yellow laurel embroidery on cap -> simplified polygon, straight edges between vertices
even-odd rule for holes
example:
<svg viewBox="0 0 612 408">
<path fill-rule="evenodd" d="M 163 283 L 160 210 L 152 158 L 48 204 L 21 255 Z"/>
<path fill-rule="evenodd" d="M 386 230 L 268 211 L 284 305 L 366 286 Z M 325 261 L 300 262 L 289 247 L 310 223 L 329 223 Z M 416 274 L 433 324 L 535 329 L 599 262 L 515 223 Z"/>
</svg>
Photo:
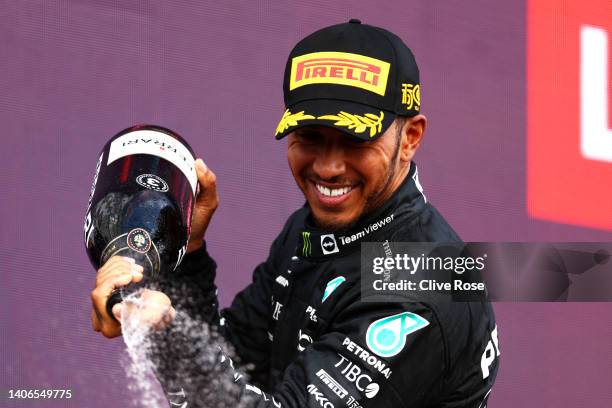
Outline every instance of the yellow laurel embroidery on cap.
<svg viewBox="0 0 612 408">
<path fill-rule="evenodd" d="M 404 83 L 402 86 L 402 104 L 406 105 L 407 110 L 411 110 L 414 106 L 414 110 L 419 111 L 420 109 L 420 88 L 419 84 L 413 85 L 415 84 L 408 84 Z"/>
<path fill-rule="evenodd" d="M 311 119 L 315 119 L 315 116 L 305 114 L 304 111 L 302 111 L 292 114 L 288 108 L 284 113 L 276 129 L 276 135 L 280 134 L 287 129 L 292 126 L 297 126 L 299 121 L 304 120 Z"/>
<path fill-rule="evenodd" d="M 336 121 L 333 125 L 345 127 L 352 130 L 356 133 L 363 133 L 367 128 L 369 130 L 370 137 L 373 137 L 382 130 L 382 121 L 384 117 L 384 113 L 380 110 L 380 116 L 371 113 L 367 113 L 363 116 L 352 114 L 342 111 L 341 111 L 336 115 L 325 115 L 317 117 L 317 119 L 332 120 Z"/>
</svg>

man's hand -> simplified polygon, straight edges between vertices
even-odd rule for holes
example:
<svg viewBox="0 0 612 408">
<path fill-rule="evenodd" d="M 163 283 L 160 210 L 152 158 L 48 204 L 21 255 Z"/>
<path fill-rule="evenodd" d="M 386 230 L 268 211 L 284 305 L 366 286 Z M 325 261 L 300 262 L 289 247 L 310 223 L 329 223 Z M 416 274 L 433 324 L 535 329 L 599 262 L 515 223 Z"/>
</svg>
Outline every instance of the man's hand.
<svg viewBox="0 0 612 408">
<path fill-rule="evenodd" d="M 120 336 L 122 331 L 120 322 L 122 315 L 127 316 L 137 312 L 138 323 L 140 326 L 152 328 L 156 330 L 162 328 L 174 318 L 175 312 L 168 297 L 164 293 L 145 289 L 140 295 L 137 302 L 122 302 L 114 305 L 112 311 L 116 320 L 106 313 L 106 303 L 113 289 L 121 287 L 133 282 L 140 282 L 143 278 L 143 268 L 135 263 L 134 259 L 118 256 L 113 256 L 98 271 L 96 278 L 96 286 L 91 294 L 92 298 L 93 308 L 91 317 L 93 329 L 108 338 Z"/>
<path fill-rule="evenodd" d="M 195 164 L 199 187 L 192 215 L 191 226 L 191 233 L 187 249 L 187 253 L 193 252 L 201 247 L 203 243 L 205 233 L 214 212 L 218 205 L 218 196 L 216 186 L 216 176 L 204 163 L 201 159 L 197 159 Z"/>
</svg>

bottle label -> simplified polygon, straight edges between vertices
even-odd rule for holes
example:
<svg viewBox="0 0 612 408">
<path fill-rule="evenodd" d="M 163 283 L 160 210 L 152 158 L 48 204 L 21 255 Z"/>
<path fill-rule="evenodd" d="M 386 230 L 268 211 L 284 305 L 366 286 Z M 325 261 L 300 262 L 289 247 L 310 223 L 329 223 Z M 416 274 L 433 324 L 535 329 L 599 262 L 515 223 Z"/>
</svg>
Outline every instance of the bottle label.
<svg viewBox="0 0 612 408">
<path fill-rule="evenodd" d="M 192 189 L 194 196 L 196 192 L 197 178 L 195 167 L 195 160 L 193 156 L 185 146 L 176 139 L 164 133 L 152 130 L 137 130 L 123 135 L 114 140 L 110 145 L 109 154 L 107 165 L 125 156 L 139 154 L 148 154 L 157 156 L 169 161 L 175 165 L 185 176 L 188 180 Z"/>
<path fill-rule="evenodd" d="M 148 232 L 141 228 L 135 228 L 128 233 L 127 239 L 127 243 L 129 247 L 135 251 L 142 253 L 147 253 L 151 247 L 152 241 Z"/>
<path fill-rule="evenodd" d="M 102 252 L 100 258 L 100 266 L 113 256 L 117 255 L 124 256 L 137 257 L 140 265 L 147 266 L 151 272 L 151 278 L 156 278 L 160 271 L 161 261 L 159 251 L 157 247 L 146 230 L 142 228 L 133 228 L 130 232 L 122 234 L 116 237 L 108 243 Z"/>
</svg>

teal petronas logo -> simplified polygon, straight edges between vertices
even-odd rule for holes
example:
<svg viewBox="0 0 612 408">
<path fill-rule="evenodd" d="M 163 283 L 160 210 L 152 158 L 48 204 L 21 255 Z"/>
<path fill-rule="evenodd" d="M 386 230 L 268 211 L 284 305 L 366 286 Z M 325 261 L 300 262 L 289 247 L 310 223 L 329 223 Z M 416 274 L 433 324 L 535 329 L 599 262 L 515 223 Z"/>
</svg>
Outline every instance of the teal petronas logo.
<svg viewBox="0 0 612 408">
<path fill-rule="evenodd" d="M 397 355 L 404 347 L 406 343 L 406 337 L 410 334 L 419 330 L 429 325 L 428 321 L 415 313 L 407 312 L 397 314 L 374 321 L 368 328 L 366 334 L 366 344 L 371 351 L 381 357 L 391 357 Z"/>
<path fill-rule="evenodd" d="M 329 281 L 325 289 L 322 299 L 322 304 L 346 279 L 344 277 L 340 276 Z"/>
</svg>

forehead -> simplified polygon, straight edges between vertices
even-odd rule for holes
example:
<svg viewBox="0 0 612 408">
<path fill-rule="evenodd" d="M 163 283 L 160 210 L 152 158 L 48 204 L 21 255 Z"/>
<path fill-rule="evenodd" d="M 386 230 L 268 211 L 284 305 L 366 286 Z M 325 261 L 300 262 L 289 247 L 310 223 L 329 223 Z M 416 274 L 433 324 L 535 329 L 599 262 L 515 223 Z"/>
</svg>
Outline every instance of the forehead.
<svg viewBox="0 0 612 408">
<path fill-rule="evenodd" d="M 374 140 L 364 140 L 357 137 L 350 133 L 347 133 L 336 128 L 318 125 L 310 125 L 298 128 L 289 134 L 290 137 L 298 136 L 303 138 L 307 138 L 311 139 L 319 144 L 341 144 L 354 147 L 356 145 L 364 147 L 387 146 L 395 146 L 397 138 L 393 136 L 397 133 L 395 125 L 390 126 L 382 135 Z"/>
<path fill-rule="evenodd" d="M 349 133 L 344 132 L 338 129 L 330 127 L 317 125 L 310 126 L 305 126 L 297 129 L 293 132 L 299 136 L 317 138 L 326 141 L 337 140 L 351 142 L 358 142 L 369 143 L 356 137 Z"/>
</svg>

